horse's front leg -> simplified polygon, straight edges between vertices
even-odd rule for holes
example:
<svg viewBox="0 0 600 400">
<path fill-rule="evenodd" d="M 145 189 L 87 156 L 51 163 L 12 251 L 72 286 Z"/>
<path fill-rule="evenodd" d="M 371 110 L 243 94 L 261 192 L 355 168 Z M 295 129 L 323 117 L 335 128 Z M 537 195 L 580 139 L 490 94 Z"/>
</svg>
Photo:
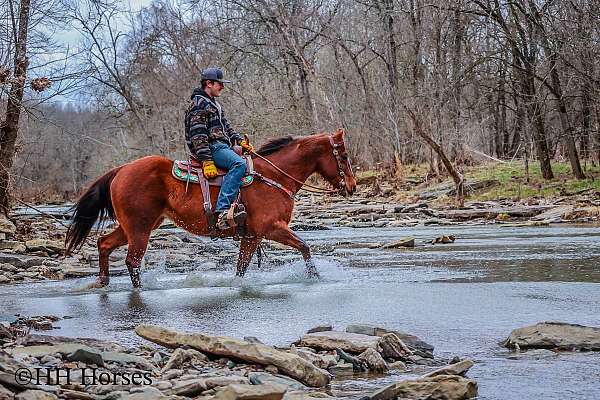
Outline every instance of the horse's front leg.
<svg viewBox="0 0 600 400">
<path fill-rule="evenodd" d="M 253 255 L 256 250 L 262 239 L 256 238 L 242 238 L 240 244 L 240 250 L 237 265 L 236 272 L 236 276 L 243 277 L 251 260 Z"/>
<path fill-rule="evenodd" d="M 300 238 L 285 224 L 278 224 L 267 236 L 267 238 L 288 246 L 292 247 L 300 251 L 306 264 L 306 274 L 310 277 L 319 278 L 319 275 L 315 265 L 311 258 L 311 254 L 310 247 Z"/>
</svg>

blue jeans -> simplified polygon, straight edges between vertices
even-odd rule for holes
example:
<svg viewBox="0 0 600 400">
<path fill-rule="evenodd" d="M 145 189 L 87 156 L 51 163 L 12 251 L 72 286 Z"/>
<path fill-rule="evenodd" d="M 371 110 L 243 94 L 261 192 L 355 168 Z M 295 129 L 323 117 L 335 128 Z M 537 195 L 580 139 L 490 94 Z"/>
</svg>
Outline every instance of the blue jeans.
<svg viewBox="0 0 600 400">
<path fill-rule="evenodd" d="M 210 148 L 215 164 L 218 168 L 229 170 L 225 176 L 221 187 L 216 206 L 216 212 L 227 211 L 230 207 L 237 197 L 242 182 L 241 181 L 245 174 L 246 168 L 246 164 L 245 160 L 234 152 L 227 144 L 218 141 L 210 144 Z"/>
</svg>

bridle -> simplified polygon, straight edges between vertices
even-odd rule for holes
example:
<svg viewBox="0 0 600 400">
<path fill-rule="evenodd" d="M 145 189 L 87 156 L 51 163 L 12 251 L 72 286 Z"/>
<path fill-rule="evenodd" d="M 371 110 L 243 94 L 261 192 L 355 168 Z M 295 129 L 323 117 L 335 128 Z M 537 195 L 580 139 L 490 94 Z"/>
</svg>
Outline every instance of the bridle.
<svg viewBox="0 0 600 400">
<path fill-rule="evenodd" d="M 300 185 L 300 190 L 304 189 L 304 190 L 312 193 L 325 194 L 335 194 L 347 192 L 346 185 L 346 176 L 343 170 L 343 162 L 338 148 L 342 147 L 345 143 L 334 143 L 333 135 L 329 134 L 329 141 L 332 147 L 332 153 L 336 161 L 338 173 L 338 175 L 341 179 L 338 184 L 336 189 L 331 189 L 319 187 L 300 181 L 286 172 L 266 158 L 253 151 L 250 153 L 266 162 L 279 172 Z M 272 186 L 276 187 L 285 192 L 293 199 L 295 193 L 277 182 L 265 177 L 254 171 L 254 175 L 258 177 L 266 183 Z M 349 159 L 347 159 L 348 166 L 351 168 Z"/>
</svg>

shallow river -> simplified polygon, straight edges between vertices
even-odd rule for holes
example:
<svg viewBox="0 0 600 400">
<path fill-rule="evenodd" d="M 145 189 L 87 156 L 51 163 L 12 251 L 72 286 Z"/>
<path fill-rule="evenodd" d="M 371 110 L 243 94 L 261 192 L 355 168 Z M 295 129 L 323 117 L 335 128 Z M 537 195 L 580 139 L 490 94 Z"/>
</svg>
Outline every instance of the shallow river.
<svg viewBox="0 0 600 400">
<path fill-rule="evenodd" d="M 455 355 L 472 358 L 476 363 L 468 375 L 478 380 L 480 399 L 600 399 L 600 353 L 561 354 L 533 353 L 512 354 L 497 344 L 515 328 L 548 320 L 600 326 L 600 228 L 567 226 L 524 228 L 451 226 L 395 229 L 342 229 L 300 233 L 317 251 L 317 265 L 323 278 L 315 282 L 303 278 L 301 261 L 277 265 L 267 263 L 259 272 L 254 264 L 243 280 L 232 278 L 233 265 L 206 264 L 189 274 L 167 273 L 160 269 L 143 274 L 144 290 L 132 291 L 127 277 L 114 277 L 108 289 L 89 291 L 83 289 L 92 279 L 86 279 L 13 286 L 0 288 L 0 318 L 16 313 L 28 315 L 52 314 L 74 316 L 58 323 L 57 335 L 105 338 L 128 344 L 144 342 L 132 332 L 136 324 L 144 322 L 186 330 L 241 337 L 254 336 L 269 344 L 288 344 L 316 324 L 329 323 L 340 329 L 351 323 L 369 323 L 413 333 L 435 346 L 436 357 L 449 358 Z M 390 241 L 410 234 L 421 244 L 442 234 L 453 234 L 458 238 L 455 244 L 418 247 L 404 250 L 373 250 L 352 244 Z M 355 398 L 366 391 L 397 380 L 399 376 L 389 375 L 385 378 L 337 380 L 332 386 L 334 394 Z M 323 250 L 340 241 L 333 252 Z"/>
</svg>

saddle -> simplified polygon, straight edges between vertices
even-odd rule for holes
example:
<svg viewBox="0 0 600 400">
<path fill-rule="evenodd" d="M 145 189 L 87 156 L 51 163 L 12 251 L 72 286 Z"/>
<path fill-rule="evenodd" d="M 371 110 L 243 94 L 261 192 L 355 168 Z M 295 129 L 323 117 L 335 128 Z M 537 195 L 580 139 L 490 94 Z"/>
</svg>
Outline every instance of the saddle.
<svg viewBox="0 0 600 400">
<path fill-rule="evenodd" d="M 216 217 L 212 209 L 212 205 L 210 193 L 210 186 L 222 186 L 223 180 L 228 171 L 218 168 L 218 174 L 216 178 L 208 179 L 203 175 L 202 164 L 195 159 L 191 157 L 187 160 L 175 160 L 173 164 L 172 171 L 173 177 L 186 183 L 199 184 L 203 195 L 203 205 L 210 232 L 216 232 Z M 241 150 L 239 151 L 234 147 L 237 153 L 245 159 L 246 163 L 246 173 L 242 179 L 241 187 L 249 186 L 254 181 L 254 169 L 252 157 L 240 154 Z M 227 217 L 229 225 L 233 227 L 238 225 L 234 218 L 236 213 L 245 209 L 241 201 L 239 194 L 237 199 L 228 213 Z M 241 230 L 246 230 L 240 226 Z"/>
</svg>

